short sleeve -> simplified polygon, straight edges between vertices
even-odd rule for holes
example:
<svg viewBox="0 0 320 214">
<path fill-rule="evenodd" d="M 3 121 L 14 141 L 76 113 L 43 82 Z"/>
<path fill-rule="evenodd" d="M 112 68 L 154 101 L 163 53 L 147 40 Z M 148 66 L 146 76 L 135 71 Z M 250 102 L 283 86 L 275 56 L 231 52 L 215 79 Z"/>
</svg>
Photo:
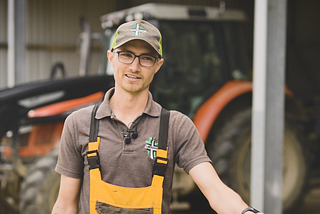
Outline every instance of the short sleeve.
<svg viewBox="0 0 320 214">
<path fill-rule="evenodd" d="M 179 167 L 183 168 L 187 173 L 195 166 L 201 163 L 206 162 L 212 162 L 208 156 L 203 142 L 198 131 L 190 118 L 180 113 L 175 113 L 172 119 L 172 123 L 174 135 L 175 159 L 175 160 Z"/>
<path fill-rule="evenodd" d="M 76 178 L 82 178 L 83 174 L 83 170 L 84 164 L 80 146 L 79 145 L 78 129 L 77 126 L 74 113 L 68 116 L 65 122 L 60 142 L 59 153 L 57 164 L 55 170 L 59 173 L 69 177 Z"/>
</svg>

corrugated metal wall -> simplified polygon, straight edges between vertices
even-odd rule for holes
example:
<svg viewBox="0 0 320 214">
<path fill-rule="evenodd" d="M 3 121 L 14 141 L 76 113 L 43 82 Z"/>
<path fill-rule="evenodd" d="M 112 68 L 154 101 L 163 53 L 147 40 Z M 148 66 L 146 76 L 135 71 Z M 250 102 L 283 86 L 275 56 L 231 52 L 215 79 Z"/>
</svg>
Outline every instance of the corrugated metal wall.
<svg viewBox="0 0 320 214">
<path fill-rule="evenodd" d="M 77 50 L 77 40 L 81 31 L 80 24 L 80 16 L 84 16 L 88 20 L 92 27 L 93 31 L 101 32 L 101 29 L 99 20 L 100 16 L 108 12 L 115 10 L 115 6 L 114 1 L 97 0 L 93 1 L 85 0 L 26 0 L 26 65 L 25 70 L 27 79 L 24 81 L 27 82 L 41 80 L 49 78 L 51 65 L 56 62 L 62 61 L 65 65 L 67 76 L 73 76 L 78 75 L 80 54 Z M 7 0 L 0 0 L 0 65 L 0 88 L 6 87 L 7 82 L 7 15 L 8 5 Z M 97 62 L 91 64 L 92 71 L 97 71 L 100 52 L 97 49 L 92 56 L 92 60 Z"/>
<path fill-rule="evenodd" d="M 25 69 L 26 75 L 26 82 L 41 80 L 49 78 L 50 73 L 50 69 L 53 63 L 61 61 L 65 64 L 66 72 L 68 76 L 73 76 L 78 75 L 80 54 L 76 51 L 78 35 L 81 31 L 79 21 L 80 16 L 84 16 L 89 22 L 95 32 L 101 32 L 99 16 L 109 12 L 134 6 L 149 2 L 141 0 L 97 0 L 93 1 L 87 0 L 26 0 L 26 65 Z M 7 12 L 8 8 L 7 3 L 8 0 L 0 0 L 0 88 L 6 87 L 7 81 Z M 152 2 L 200 5 L 219 6 L 219 0 L 162 0 L 164 1 L 157 0 Z M 250 17 L 253 10 L 253 0 L 230 0 L 226 2 L 228 7 L 245 9 Z M 100 54 L 99 49 L 95 49 L 90 66 L 90 72 L 95 73 L 98 69 L 98 63 Z"/>
<path fill-rule="evenodd" d="M 95 0 L 93 6 L 92 1 L 84 0 L 51 0 L 47 1 L 37 0 L 27 0 L 27 15 L 26 36 L 27 52 L 26 69 L 28 80 L 26 81 L 31 81 L 39 79 L 49 78 L 50 68 L 53 63 L 60 61 L 65 64 L 66 71 L 68 76 L 74 76 L 78 74 L 79 66 L 79 54 L 77 51 L 77 40 L 81 31 L 79 21 L 80 16 L 84 16 L 92 26 L 92 30 L 101 31 L 101 28 L 99 24 L 99 17 L 107 11 L 111 11 L 115 9 L 111 1 Z M 97 60 L 99 53 L 95 52 L 92 56 L 92 60 Z M 92 63 L 92 71 L 97 70 L 97 63 Z"/>
</svg>

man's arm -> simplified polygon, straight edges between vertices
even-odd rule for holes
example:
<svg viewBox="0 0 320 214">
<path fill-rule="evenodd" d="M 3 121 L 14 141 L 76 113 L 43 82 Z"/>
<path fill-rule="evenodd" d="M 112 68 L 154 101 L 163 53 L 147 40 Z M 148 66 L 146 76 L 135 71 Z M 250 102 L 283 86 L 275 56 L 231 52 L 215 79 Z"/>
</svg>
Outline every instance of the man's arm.
<svg viewBox="0 0 320 214">
<path fill-rule="evenodd" d="M 202 192 L 209 202 L 211 207 L 219 214 L 240 214 L 244 209 L 249 206 L 243 201 L 239 195 L 223 183 L 220 179 L 212 165 L 208 162 L 203 163 L 199 164 L 192 168 L 189 172 L 190 175 L 194 181 L 198 186 Z M 253 213 L 248 211 L 246 214 L 251 214 Z"/>
<path fill-rule="evenodd" d="M 82 180 L 61 175 L 61 179 L 59 193 L 57 200 L 53 208 L 52 213 L 53 214 L 66 214 L 64 213 L 73 214 L 78 214 L 78 205 L 79 201 L 80 193 L 81 182 Z"/>
</svg>

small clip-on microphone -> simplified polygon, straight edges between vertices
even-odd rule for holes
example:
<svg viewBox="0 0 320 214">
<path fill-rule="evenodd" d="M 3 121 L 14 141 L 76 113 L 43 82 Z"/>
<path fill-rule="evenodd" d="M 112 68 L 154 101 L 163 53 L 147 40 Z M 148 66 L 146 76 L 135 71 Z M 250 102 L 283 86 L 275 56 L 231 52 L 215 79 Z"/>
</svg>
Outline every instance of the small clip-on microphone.
<svg viewBox="0 0 320 214">
<path fill-rule="evenodd" d="M 138 136 L 137 128 L 136 126 L 135 130 L 128 129 L 127 132 L 127 134 L 124 134 L 124 140 L 126 144 L 130 144 L 131 141 L 131 136 L 132 138 L 132 139 L 136 139 Z"/>
</svg>

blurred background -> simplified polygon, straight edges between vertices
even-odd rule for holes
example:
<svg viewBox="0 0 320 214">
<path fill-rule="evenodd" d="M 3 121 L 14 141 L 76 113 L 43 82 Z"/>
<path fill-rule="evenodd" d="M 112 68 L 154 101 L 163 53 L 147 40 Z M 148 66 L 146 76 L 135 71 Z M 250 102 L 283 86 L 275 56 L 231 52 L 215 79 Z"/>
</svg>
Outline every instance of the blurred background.
<svg viewBox="0 0 320 214">
<path fill-rule="evenodd" d="M 8 63 L 9 43 L 9 16 L 10 0 L 0 0 L 0 134 L 1 144 L 0 167 L 0 213 L 27 213 L 48 213 L 51 208 L 57 194 L 58 178 L 53 169 L 57 154 L 56 149 L 64 119 L 72 110 L 84 106 L 76 103 L 92 104 L 103 97 L 96 92 L 108 90 L 112 85 L 110 77 L 95 77 L 109 70 L 104 55 L 116 27 L 130 15 L 128 11 L 114 15 L 104 15 L 149 3 L 176 4 L 182 6 L 189 6 L 189 17 L 171 22 L 164 12 L 157 17 L 153 14 L 157 10 L 151 7 L 142 12 L 144 16 L 163 29 L 164 55 L 166 62 L 151 88 L 155 99 L 167 108 L 180 110 L 193 119 L 202 136 L 214 165 L 223 180 L 249 202 L 250 180 L 248 174 L 250 159 L 245 158 L 250 152 L 250 132 L 252 88 L 251 87 L 252 75 L 254 8 L 254 0 L 172 0 L 168 1 L 118 0 L 45 0 L 24 0 L 24 8 L 17 10 L 22 16 L 24 30 L 22 36 L 23 45 L 22 60 L 17 68 L 13 69 L 15 73 L 12 80 L 12 65 Z M 286 129 L 284 148 L 284 179 L 288 185 L 284 197 L 284 213 L 320 213 L 318 203 L 320 199 L 320 30 L 320 0 L 287 0 L 286 50 L 286 71 L 285 82 L 289 92 L 286 95 Z M 177 169 L 172 208 L 177 213 L 210 213 L 207 202 L 196 189 L 183 172 Z M 199 111 L 218 92 L 225 93 L 223 97 L 230 97 L 212 120 L 203 126 L 204 116 Z M 222 17 L 229 11 L 242 11 L 232 13 L 231 18 L 219 18 L 206 21 L 203 16 L 210 14 L 202 6 L 215 7 Z M 168 57 L 182 50 L 194 53 L 182 55 L 179 65 Z M 61 108 L 52 105 L 72 100 L 72 107 Z M 85 54 L 86 35 L 90 35 L 89 56 Z M 236 84 L 242 91 L 230 95 L 228 91 Z M 198 34 L 193 34 L 187 25 L 192 25 Z M 43 186 L 36 182 L 42 179 L 46 181 Z M 43 192 L 47 192 L 45 197 L 36 196 Z M 209 73 L 210 69 L 215 69 L 214 75 Z M 36 207 L 47 207 L 38 211 Z M 78 78 L 87 75 L 87 79 Z M 49 143 L 44 147 L 43 142 Z"/>
</svg>

